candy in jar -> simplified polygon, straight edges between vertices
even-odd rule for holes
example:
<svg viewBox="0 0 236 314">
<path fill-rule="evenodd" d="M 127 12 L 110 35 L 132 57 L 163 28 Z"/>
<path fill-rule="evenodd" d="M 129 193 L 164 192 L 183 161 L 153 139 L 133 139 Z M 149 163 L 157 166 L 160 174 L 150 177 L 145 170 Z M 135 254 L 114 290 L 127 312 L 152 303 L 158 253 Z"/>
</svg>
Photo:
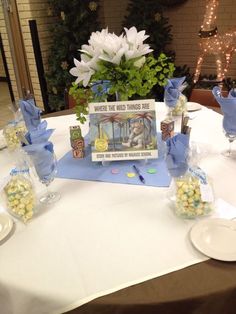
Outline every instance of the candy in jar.
<svg viewBox="0 0 236 314">
<path fill-rule="evenodd" d="M 17 136 L 17 132 L 20 132 L 24 134 L 27 132 L 25 125 L 26 124 L 22 121 L 17 122 L 15 121 L 10 121 L 6 126 L 3 131 L 4 136 L 7 144 L 8 149 L 12 151 L 19 147 L 20 146 L 20 142 Z"/>
<path fill-rule="evenodd" d="M 174 116 L 178 116 L 181 115 L 187 111 L 187 99 L 185 95 L 181 94 L 178 99 L 176 105 L 172 111 L 172 115 Z"/>
<path fill-rule="evenodd" d="M 16 217 L 19 218 L 25 222 L 29 221 L 33 216 L 35 211 L 36 201 L 35 195 L 33 187 L 31 180 L 29 176 L 28 170 L 20 170 L 14 169 L 11 173 L 11 177 L 9 181 L 4 188 L 5 198 L 7 203 L 7 207 L 10 213 Z"/>
<path fill-rule="evenodd" d="M 212 187 L 210 183 L 206 181 L 202 183 L 202 179 L 195 175 L 190 173 L 188 173 L 181 177 L 175 179 L 176 190 L 175 193 L 176 197 L 175 198 L 175 211 L 177 215 L 186 218 L 194 218 L 200 216 L 204 216 L 209 214 L 213 211 L 214 207 L 213 202 L 213 196 Z"/>
</svg>

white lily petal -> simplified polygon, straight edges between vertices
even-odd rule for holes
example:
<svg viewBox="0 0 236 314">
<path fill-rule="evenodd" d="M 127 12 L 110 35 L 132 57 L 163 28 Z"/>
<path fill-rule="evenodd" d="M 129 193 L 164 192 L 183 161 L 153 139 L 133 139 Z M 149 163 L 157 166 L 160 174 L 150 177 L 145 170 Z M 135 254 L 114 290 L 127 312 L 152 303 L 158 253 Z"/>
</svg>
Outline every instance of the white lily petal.
<svg viewBox="0 0 236 314">
<path fill-rule="evenodd" d="M 79 75 L 78 70 L 76 67 L 74 67 L 70 69 L 69 73 L 74 76 L 78 76 Z"/>
</svg>

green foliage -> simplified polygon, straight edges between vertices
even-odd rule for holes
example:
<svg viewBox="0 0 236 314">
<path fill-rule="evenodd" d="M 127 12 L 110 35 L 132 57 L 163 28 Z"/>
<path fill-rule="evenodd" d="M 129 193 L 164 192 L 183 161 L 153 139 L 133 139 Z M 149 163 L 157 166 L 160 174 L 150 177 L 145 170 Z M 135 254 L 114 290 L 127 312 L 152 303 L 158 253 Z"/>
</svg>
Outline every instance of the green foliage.
<svg viewBox="0 0 236 314">
<path fill-rule="evenodd" d="M 119 100 L 126 100 L 130 98 L 142 98 L 149 94 L 154 85 L 165 86 L 167 78 L 172 77 L 174 70 L 174 65 L 164 53 L 161 53 L 157 59 L 151 55 L 146 57 L 145 63 L 140 68 L 135 65 L 139 58 L 126 61 L 124 58 L 118 66 L 114 64 L 106 61 L 100 60 L 99 63 L 99 68 L 91 79 L 91 83 L 106 79 L 111 82 L 111 86 L 107 94 L 103 94 L 103 97 L 97 98 L 91 89 L 86 89 L 76 84 L 71 87 L 69 93 L 76 101 L 76 112 L 77 118 L 82 124 L 86 120 L 85 116 L 87 113 L 87 106 L 90 101 L 103 101 L 111 96 L 119 95 Z"/>
<path fill-rule="evenodd" d="M 109 95 L 113 95 L 117 93 L 120 95 L 120 100 L 125 100 L 134 96 L 134 95 L 145 96 L 149 93 L 153 86 L 157 84 L 163 87 L 166 83 L 166 79 L 170 77 L 173 73 L 174 69 L 174 65 L 168 59 L 165 54 L 161 54 L 156 60 L 153 56 L 148 56 L 145 61 L 145 62 L 141 68 L 135 67 L 135 59 L 126 61 L 123 59 L 119 66 L 105 61 L 99 61 L 99 70 L 93 76 L 93 81 L 105 79 L 112 81 L 112 86 L 109 91 Z"/>
<path fill-rule="evenodd" d="M 74 80 L 73 76 L 69 74 L 69 69 L 73 67 L 73 62 L 74 58 L 79 59 L 80 52 L 77 49 L 87 42 L 92 32 L 98 30 L 99 26 L 97 21 L 98 17 L 98 0 L 88 1 L 90 0 L 72 0 L 68 1 L 64 0 L 48 0 L 52 15 L 55 16 L 55 22 L 51 30 L 52 36 L 52 45 L 50 49 L 50 55 L 48 59 L 48 69 L 46 77 L 49 96 L 49 104 L 51 111 L 60 110 L 65 108 L 65 103 L 64 98 L 65 88 L 68 88 Z"/>
<path fill-rule="evenodd" d="M 75 99 L 76 103 L 75 111 L 76 111 L 77 120 L 81 122 L 82 124 L 86 121 L 86 117 L 88 114 L 88 103 L 92 101 L 93 99 L 93 95 L 92 90 L 88 88 L 88 89 L 81 87 L 78 84 L 72 83 L 72 85 L 69 90 L 69 95 L 70 95 Z"/>
</svg>

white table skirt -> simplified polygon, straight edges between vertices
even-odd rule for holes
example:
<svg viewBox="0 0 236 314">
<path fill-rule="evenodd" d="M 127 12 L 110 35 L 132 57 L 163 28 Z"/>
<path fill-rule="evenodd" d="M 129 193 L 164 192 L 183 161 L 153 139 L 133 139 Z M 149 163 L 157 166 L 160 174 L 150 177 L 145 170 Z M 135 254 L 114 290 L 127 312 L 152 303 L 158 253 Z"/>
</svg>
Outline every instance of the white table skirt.
<svg viewBox="0 0 236 314">
<path fill-rule="evenodd" d="M 168 188 L 163 188 L 61 179 L 55 179 L 51 187 L 61 193 L 61 198 L 59 202 L 44 209 L 26 226 L 17 221 L 15 233 L 0 246 L 0 313 L 26 314 L 60 313 L 83 304 L 94 298 L 117 290 L 185 267 L 208 259 L 192 247 L 188 238 L 188 232 L 194 222 L 177 218 L 171 211 L 167 197 Z M 202 110 L 191 114 L 193 118 L 190 123 L 192 127 L 191 140 L 199 142 L 204 149 L 203 158 L 200 164 L 213 180 L 216 198 L 222 198 L 236 207 L 235 179 L 236 171 L 236 161 L 221 156 L 220 151 L 228 144 L 222 132 L 222 116 L 203 107 Z M 69 126 L 76 124 L 75 115 L 48 118 L 49 127 L 56 129 L 52 137 L 58 159 L 70 149 Z M 0 152 L 1 177 L 7 175 L 11 166 L 6 150 Z M 163 103 L 157 103 L 157 127 L 165 114 Z M 84 135 L 89 125 L 83 125 L 82 129 Z M 37 185 L 38 191 L 43 188 Z"/>
</svg>

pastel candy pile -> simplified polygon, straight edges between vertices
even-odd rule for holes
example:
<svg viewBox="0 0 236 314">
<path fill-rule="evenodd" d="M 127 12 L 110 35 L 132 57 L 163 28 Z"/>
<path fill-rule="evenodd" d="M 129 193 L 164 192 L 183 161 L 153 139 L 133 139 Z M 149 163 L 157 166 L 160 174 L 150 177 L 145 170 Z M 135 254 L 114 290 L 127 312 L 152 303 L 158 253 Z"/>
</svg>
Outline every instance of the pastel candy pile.
<svg viewBox="0 0 236 314">
<path fill-rule="evenodd" d="M 213 209 L 213 205 L 214 204 L 202 201 L 201 197 L 200 188 L 200 183 L 198 179 L 192 176 L 188 175 L 181 178 L 176 179 L 176 202 L 175 206 L 176 214 L 185 218 L 194 218 L 199 216 L 203 216 L 209 214 Z"/>
<path fill-rule="evenodd" d="M 22 219 L 24 223 L 25 222 L 26 222 L 33 217 L 35 204 L 35 197 L 33 188 L 31 182 L 24 177 L 25 176 L 17 175 L 19 176 L 12 177 L 12 178 L 9 183 L 5 186 L 4 190 L 7 200 L 7 206 L 10 212 L 15 216 Z"/>
<path fill-rule="evenodd" d="M 4 131 L 4 135 L 7 145 L 8 149 L 12 151 L 14 150 L 20 146 L 20 142 L 17 136 L 17 132 L 21 132 L 25 134 L 27 131 L 24 122 L 19 122 L 21 123 L 10 123 L 5 127 Z"/>
<path fill-rule="evenodd" d="M 178 99 L 175 107 L 173 108 L 172 113 L 173 116 L 177 116 L 181 115 L 187 111 L 187 99 L 185 95 L 181 94 Z"/>
</svg>

